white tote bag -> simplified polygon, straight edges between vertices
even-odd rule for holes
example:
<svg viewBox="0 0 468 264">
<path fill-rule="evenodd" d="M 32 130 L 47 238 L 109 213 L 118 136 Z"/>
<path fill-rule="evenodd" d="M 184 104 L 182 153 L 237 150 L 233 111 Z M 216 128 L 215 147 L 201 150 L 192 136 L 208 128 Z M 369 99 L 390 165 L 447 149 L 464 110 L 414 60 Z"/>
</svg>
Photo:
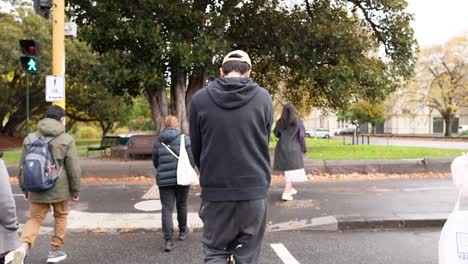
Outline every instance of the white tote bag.
<svg viewBox="0 0 468 264">
<path fill-rule="evenodd" d="M 463 196 L 461 192 L 453 211 L 448 218 L 442 229 L 439 242 L 439 264 L 468 264 L 468 211 L 460 211 L 460 202 Z"/>
<path fill-rule="evenodd" d="M 454 184 L 456 188 L 460 193 L 453 211 L 448 218 L 442 229 L 439 242 L 439 264 L 468 264 L 468 210 L 460 210 L 460 205 L 463 198 L 468 192 L 468 156 L 465 154 L 453 160 L 451 166 L 451 170 Z"/>
<path fill-rule="evenodd" d="M 182 134 L 180 140 L 181 141 L 180 146 L 179 156 L 176 155 L 168 146 L 161 142 L 166 149 L 178 160 L 177 171 L 177 184 L 182 186 L 193 185 L 198 185 L 199 183 L 198 177 L 195 171 L 190 162 L 185 146 L 185 136 L 186 135 Z"/>
</svg>

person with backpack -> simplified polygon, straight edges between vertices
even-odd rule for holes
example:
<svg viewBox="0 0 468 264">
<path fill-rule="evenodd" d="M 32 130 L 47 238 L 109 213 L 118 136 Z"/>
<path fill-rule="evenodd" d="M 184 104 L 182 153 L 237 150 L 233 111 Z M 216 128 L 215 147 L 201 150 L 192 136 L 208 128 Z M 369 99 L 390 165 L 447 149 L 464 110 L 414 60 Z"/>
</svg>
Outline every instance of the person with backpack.
<svg viewBox="0 0 468 264">
<path fill-rule="evenodd" d="M 155 142 L 153 146 L 152 156 L 153 164 L 157 171 L 156 179 L 159 189 L 160 199 L 162 206 L 162 227 L 164 235 L 163 247 L 165 252 L 169 252 L 175 247 L 175 243 L 173 239 L 173 225 L 172 214 L 175 203 L 177 210 L 177 218 L 179 226 L 179 240 L 183 241 L 187 239 L 189 233 L 189 229 L 187 225 L 187 202 L 190 189 L 190 185 L 178 185 L 178 176 L 179 158 L 181 155 L 181 145 L 184 145 L 191 167 L 195 167 L 195 165 L 191 149 L 190 137 L 182 133 L 179 129 L 179 123 L 176 117 L 172 116 L 168 116 L 164 121 L 164 129 L 160 134 L 159 138 Z"/>
<path fill-rule="evenodd" d="M 33 246 L 43 221 L 52 207 L 55 221 L 54 232 L 51 242 L 51 249 L 48 254 L 47 263 L 56 263 L 66 259 L 67 255 L 61 249 L 64 243 L 69 207 L 68 203 L 70 199 L 75 202 L 79 200 L 81 173 L 75 141 L 71 135 L 65 133 L 65 112 L 63 108 L 54 105 L 47 108 L 44 119 L 38 122 L 38 131 L 29 134 L 24 140 L 19 179 L 19 185 L 24 194 L 25 199 L 29 201 L 30 214 L 20 238 L 24 245 L 15 251 L 13 264 L 22 264 L 29 249 Z"/>
<path fill-rule="evenodd" d="M 269 140 L 273 120 L 272 96 L 250 78 L 252 64 L 248 54 L 238 49 L 225 55 L 220 71 L 221 77 L 214 80 L 205 88 L 199 91 L 193 96 L 190 117 L 190 133 L 192 141 L 192 149 L 196 164 L 200 171 L 201 196 L 202 200 L 199 213 L 204 225 L 202 239 L 204 255 L 204 263 L 226 263 L 232 256 L 235 262 L 241 264 L 254 264 L 258 263 L 267 222 L 268 191 L 271 180 L 271 171 L 269 149 Z"/>
<path fill-rule="evenodd" d="M 19 225 L 16 213 L 16 209 L 15 202 L 12 191 L 10 183 L 10 178 L 4 162 L 1 158 L 3 154 L 0 151 L 0 222 L 0 264 L 11 263 L 9 256 L 13 255 L 8 253 L 20 247 L 21 244 L 19 238 L 18 233 Z"/>
<path fill-rule="evenodd" d="M 280 118 L 277 122 L 274 130 L 274 134 L 279 140 L 275 148 L 274 169 L 276 171 L 283 171 L 285 175 L 285 188 L 282 196 L 282 200 L 287 201 L 293 200 L 293 195 L 297 194 L 297 190 L 293 188 L 292 183 L 294 181 L 306 181 L 306 174 L 304 168 L 303 153 L 306 153 L 305 136 L 305 129 L 302 121 L 297 115 L 295 107 L 291 104 L 285 104 Z"/>
</svg>

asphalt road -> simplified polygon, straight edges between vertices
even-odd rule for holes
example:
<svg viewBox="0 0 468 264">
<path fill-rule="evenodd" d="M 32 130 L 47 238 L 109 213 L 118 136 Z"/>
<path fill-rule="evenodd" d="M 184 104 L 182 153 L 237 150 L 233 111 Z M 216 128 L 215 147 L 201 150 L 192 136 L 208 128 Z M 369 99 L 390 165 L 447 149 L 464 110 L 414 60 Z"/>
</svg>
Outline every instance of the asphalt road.
<svg viewBox="0 0 468 264">
<path fill-rule="evenodd" d="M 285 223 L 294 220 L 299 220 L 327 216 L 349 216 L 390 218 L 406 214 L 419 214 L 423 215 L 438 214 L 449 214 L 453 208 L 457 194 L 450 179 L 423 179 L 421 180 L 390 180 L 314 183 L 296 184 L 295 187 L 299 192 L 293 201 L 285 202 L 281 200 L 282 185 L 273 185 L 270 189 L 269 206 L 269 224 Z M 136 203 L 144 201 L 143 197 L 151 189 L 152 184 L 103 184 L 83 183 L 82 187 L 81 200 L 77 203 L 71 203 L 71 209 L 76 212 L 89 213 L 87 217 L 92 218 L 94 213 L 117 214 L 126 214 L 135 215 L 143 212 L 133 207 Z M 16 198 L 18 215 L 21 223 L 26 221 L 28 213 L 28 205 L 21 197 L 18 187 L 13 187 Z M 196 189 L 192 189 L 189 199 L 189 212 L 197 214 L 201 200 Z M 45 225 L 52 226 L 51 215 L 46 220 Z M 159 211 L 152 211 L 147 213 L 156 213 Z M 153 196 L 153 199 L 158 199 L 158 196 Z M 461 204 L 465 207 L 468 203 Z"/>
<path fill-rule="evenodd" d="M 268 233 L 264 242 L 260 263 L 265 264 L 335 264 L 339 263 L 358 264 L 421 264 L 437 263 L 437 247 L 439 236 L 439 229 L 427 229 L 423 230 L 385 231 L 341 232 L 300 232 L 296 231 Z M 116 234 L 72 234 L 68 235 L 64 249 L 68 254 L 68 259 L 63 263 L 86 263 L 115 264 L 126 263 L 177 264 L 202 263 L 201 233 L 192 233 L 188 240 L 183 242 L 177 242 L 176 248 L 170 253 L 162 252 L 161 241 L 162 234 L 158 232 L 140 232 L 138 233 Z M 48 236 L 39 236 L 36 247 L 31 249 L 27 264 L 45 263 L 48 247 Z M 273 244 L 277 251 L 272 248 Z"/>
</svg>

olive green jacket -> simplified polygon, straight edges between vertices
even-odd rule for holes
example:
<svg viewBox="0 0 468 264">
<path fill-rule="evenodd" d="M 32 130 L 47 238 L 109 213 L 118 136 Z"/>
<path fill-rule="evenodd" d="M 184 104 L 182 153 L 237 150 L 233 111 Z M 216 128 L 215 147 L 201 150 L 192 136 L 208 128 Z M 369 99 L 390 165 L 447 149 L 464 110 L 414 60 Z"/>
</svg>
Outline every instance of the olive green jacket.
<svg viewBox="0 0 468 264">
<path fill-rule="evenodd" d="M 38 122 L 38 131 L 36 131 L 38 137 L 42 136 L 55 137 L 49 144 L 56 165 L 62 168 L 62 170 L 55 186 L 49 190 L 44 192 L 39 192 L 29 193 L 29 201 L 37 203 L 52 203 L 61 202 L 67 200 L 72 196 L 79 197 L 81 170 L 79 163 L 78 155 L 75 141 L 71 135 L 65 133 L 65 128 L 62 123 L 54 119 L 46 118 Z M 25 153 L 28 146 L 32 143 L 28 137 L 25 137 L 23 145 L 22 160 L 24 159 Z M 22 170 L 20 170 L 19 179 L 21 189 L 26 193 L 22 183 Z M 20 167 L 21 168 L 22 161 Z"/>
</svg>

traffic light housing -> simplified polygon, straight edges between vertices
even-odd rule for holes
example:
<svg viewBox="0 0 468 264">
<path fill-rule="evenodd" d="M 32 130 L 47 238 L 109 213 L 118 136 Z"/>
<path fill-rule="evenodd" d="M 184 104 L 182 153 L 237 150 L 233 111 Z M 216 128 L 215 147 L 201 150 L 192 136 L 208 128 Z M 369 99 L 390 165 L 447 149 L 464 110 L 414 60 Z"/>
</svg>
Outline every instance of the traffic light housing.
<svg viewBox="0 0 468 264">
<path fill-rule="evenodd" d="M 23 56 L 20 57 L 20 65 L 22 70 L 27 73 L 36 74 L 40 73 L 40 53 L 39 44 L 37 41 L 33 40 L 20 40 L 20 48 L 23 55 Z"/>
<path fill-rule="evenodd" d="M 34 2 L 34 4 L 33 4 L 35 12 L 39 15 L 47 19 L 48 19 L 50 15 L 50 11 L 52 7 L 52 0 L 33 0 Z"/>
</svg>

